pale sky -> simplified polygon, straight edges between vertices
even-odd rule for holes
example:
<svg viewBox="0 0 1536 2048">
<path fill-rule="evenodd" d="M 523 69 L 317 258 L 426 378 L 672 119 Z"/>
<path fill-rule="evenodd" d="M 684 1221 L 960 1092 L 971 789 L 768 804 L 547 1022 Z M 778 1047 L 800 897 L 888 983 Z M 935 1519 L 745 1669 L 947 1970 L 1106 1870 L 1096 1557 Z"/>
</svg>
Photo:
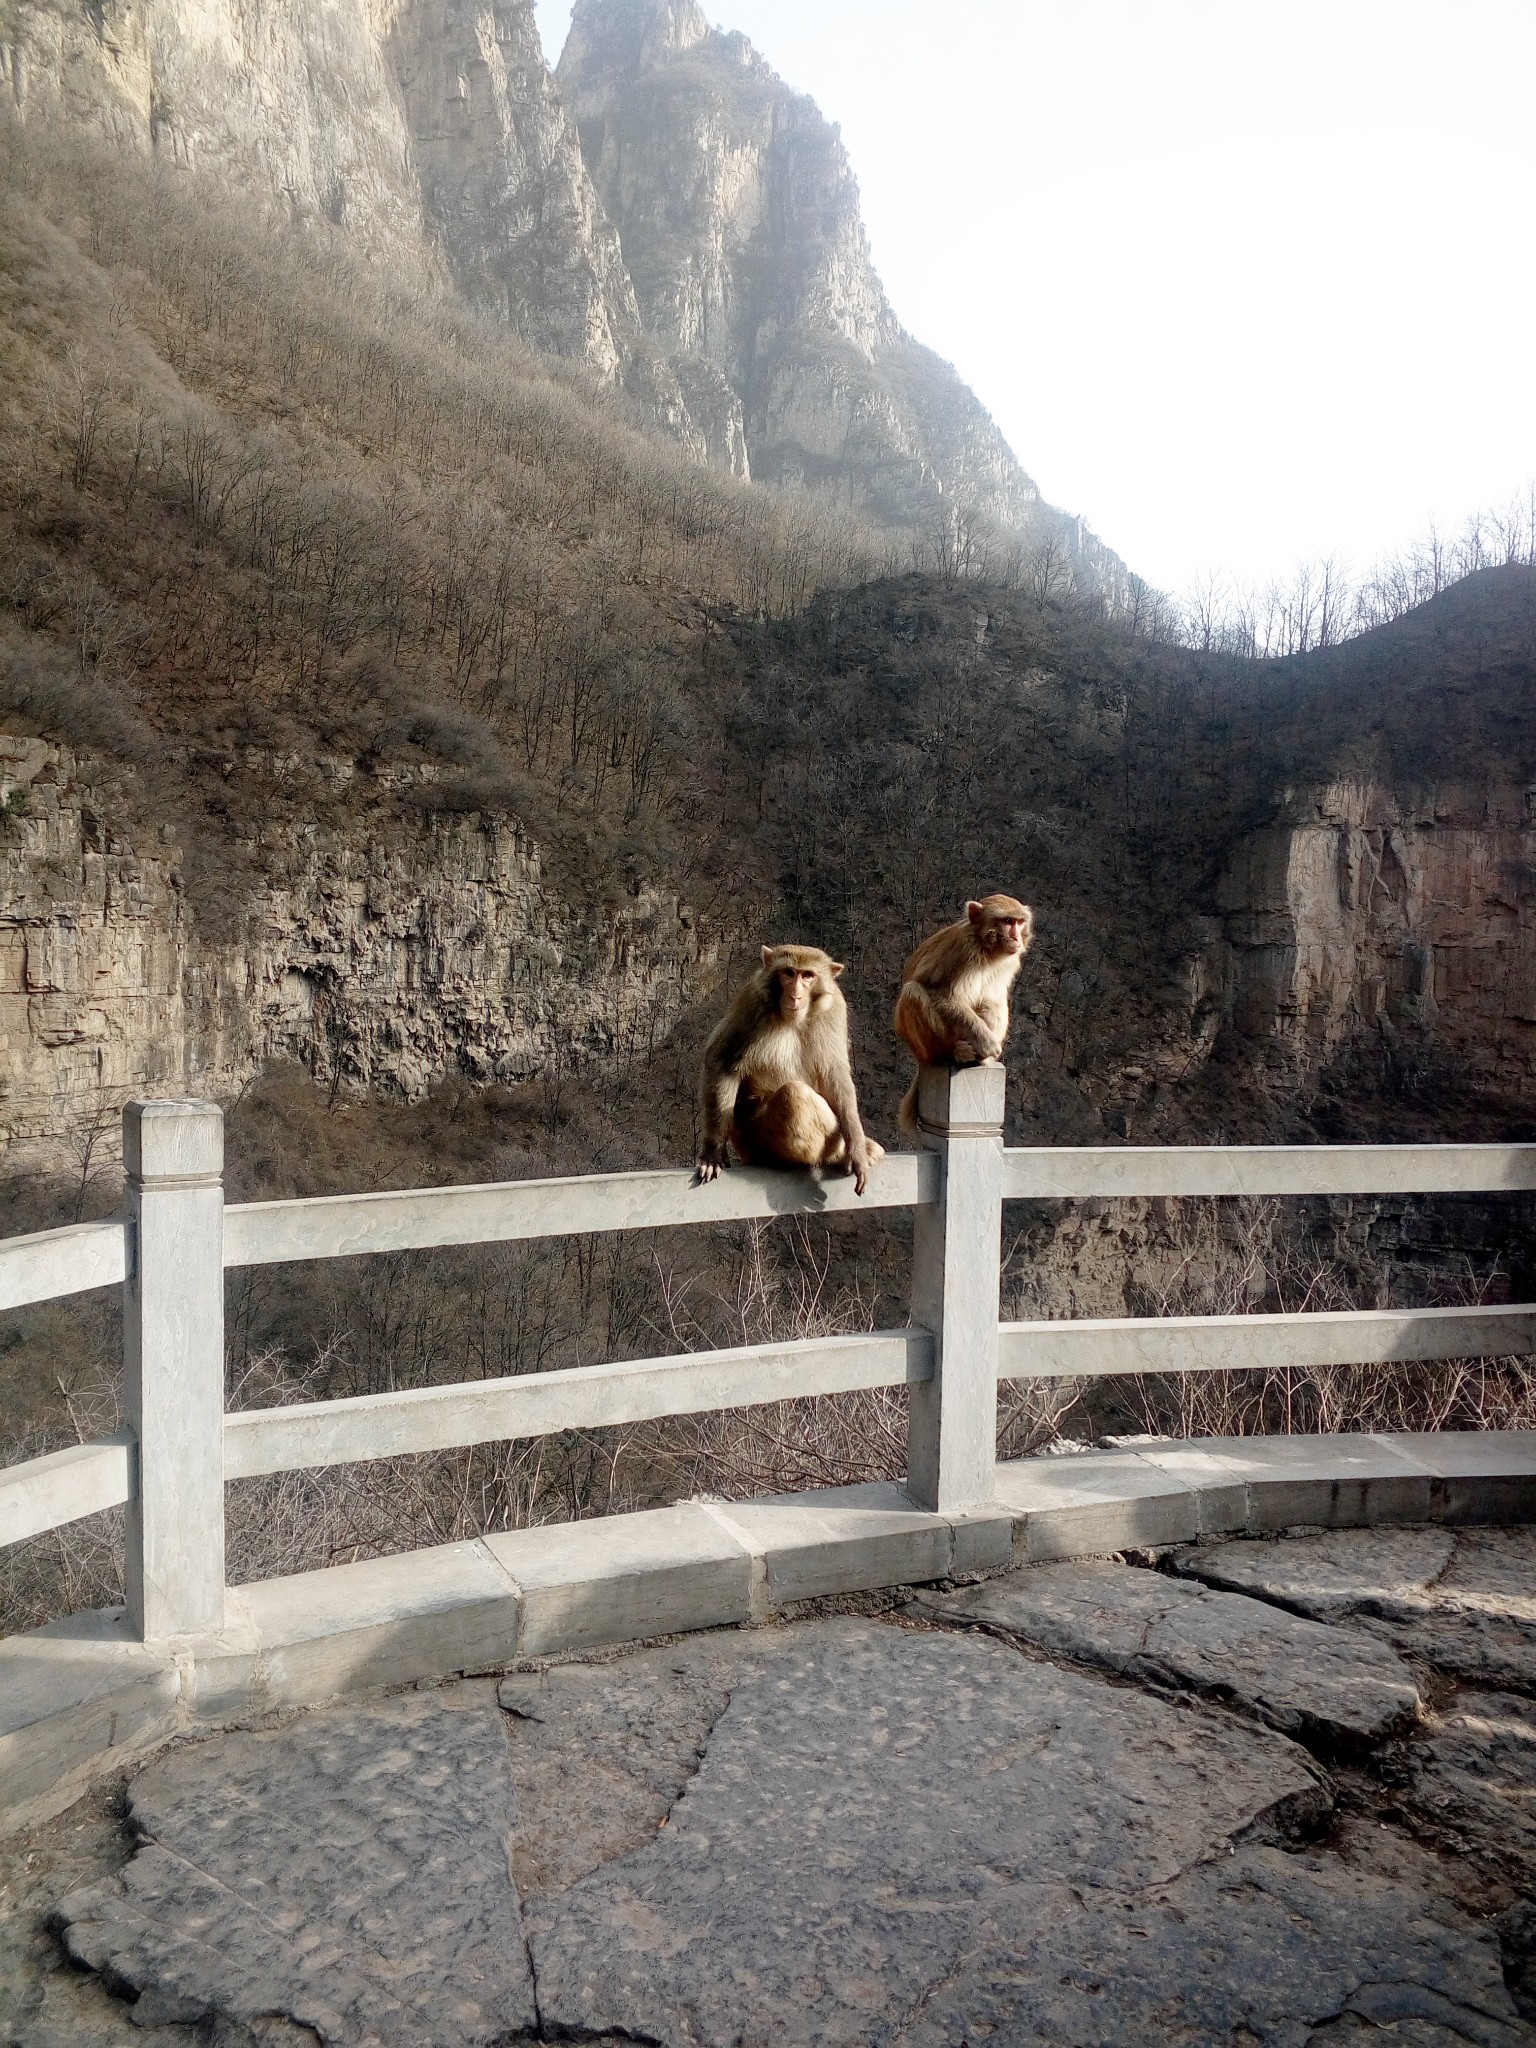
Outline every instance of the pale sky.
<svg viewBox="0 0 1536 2048">
<path fill-rule="evenodd" d="M 1255 580 L 1332 551 L 1363 570 L 1377 555 L 1506 500 L 1536 476 L 1536 251 L 1536 0 L 714 0 L 710 17 L 746 33 L 784 77 L 839 123 L 860 183 L 874 257 L 899 318 L 961 370 L 1050 501 L 1080 514 L 1141 574 L 1176 593 L 1213 570 Z M 560 0 L 535 0 L 548 58 L 557 59 L 571 9 Z"/>
</svg>

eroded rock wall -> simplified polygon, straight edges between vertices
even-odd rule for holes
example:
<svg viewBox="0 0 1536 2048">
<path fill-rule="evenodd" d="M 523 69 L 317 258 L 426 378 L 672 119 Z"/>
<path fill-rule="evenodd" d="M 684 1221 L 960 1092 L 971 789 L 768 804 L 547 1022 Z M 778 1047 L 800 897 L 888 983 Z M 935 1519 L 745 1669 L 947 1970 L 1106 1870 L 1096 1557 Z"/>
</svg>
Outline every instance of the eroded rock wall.
<svg viewBox="0 0 1536 2048">
<path fill-rule="evenodd" d="M 344 7 L 302 0 L 276 14 L 248 0 L 95 0 L 81 8 L 49 0 L 7 0 L 0 8 L 0 93 L 24 122 L 84 127 L 115 143 L 281 201 L 294 216 L 338 224 L 364 249 L 430 284 L 451 281 L 475 303 L 506 316 L 534 347 L 587 362 L 606 377 L 617 377 L 638 320 L 615 234 L 587 177 L 576 136 L 546 70 L 530 0 L 488 0 L 460 8 L 438 0 L 370 0 Z"/>
<path fill-rule="evenodd" d="M 275 826 L 254 851 L 264 877 L 234 938 L 213 943 L 199 935 L 175 842 L 119 823 L 75 758 L 44 741 L 0 736 L 0 1135 L 10 1166 L 56 1163 L 95 1121 L 109 1132 L 119 1104 L 135 1094 L 232 1093 L 267 1059 L 297 1059 L 325 1083 L 417 1098 L 446 1073 L 462 1072 L 479 1082 L 516 1082 L 553 1065 L 629 1053 L 664 1035 L 713 962 L 676 898 L 647 892 L 590 918 L 575 913 L 545 884 L 537 851 L 510 818 L 422 810 L 413 830 L 402 830 L 397 806 L 346 834 L 306 824 Z"/>
<path fill-rule="evenodd" d="M 95 131 L 112 142 L 215 177 L 238 190 L 253 188 L 284 199 L 296 217 L 313 214 L 345 225 L 367 246 L 421 263 L 427 256 L 421 201 L 398 89 L 381 46 L 381 10 L 370 4 L 338 8 L 319 0 L 301 0 L 278 15 L 242 0 L 98 0 L 87 6 L 59 5 L 59 0 L 8 0 L 0 13 L 0 92 L 25 123 L 63 123 Z"/>
<path fill-rule="evenodd" d="M 714 29 L 694 0 L 579 0 L 557 78 L 579 129 L 584 157 L 609 215 L 617 224 L 646 329 L 671 356 L 716 454 L 764 479 L 832 486 L 870 503 L 881 516 L 922 527 L 943 514 L 946 493 L 1005 529 L 1032 533 L 1052 516 L 992 421 L 952 368 L 905 334 L 871 262 L 856 180 L 837 131 L 810 99 L 789 88 L 743 36 Z M 1074 530 L 1067 538 L 1086 563 L 1097 546 Z"/>
<path fill-rule="evenodd" d="M 1274 1043 L 1302 1071 L 1319 1069 L 1350 1045 L 1376 1046 L 1401 1064 L 1437 1057 L 1473 1086 L 1520 1099 L 1536 1092 L 1536 794 L 1518 783 L 1450 786 L 1413 805 L 1376 782 L 1345 779 L 1292 802 L 1290 814 L 1242 844 L 1219 885 L 1222 928 L 1208 972 L 1228 984 L 1231 1018 L 1245 1038 Z"/>
<path fill-rule="evenodd" d="M 298 0 L 278 13 L 247 0 L 0 0 L 0 103 L 27 126 L 76 129 L 278 203 L 296 220 L 334 223 L 362 249 L 429 289 L 450 284 L 479 307 L 506 319 L 533 348 L 582 362 L 626 389 L 641 415 L 701 459 L 739 477 L 831 487 L 887 520 L 924 529 L 978 514 L 1015 535 L 1057 534 L 1073 561 L 1113 589 L 1123 568 L 1080 524 L 1048 509 L 987 413 L 954 371 L 901 329 L 870 260 L 856 182 L 838 134 L 809 99 L 789 89 L 742 36 L 713 29 L 693 0 L 582 0 L 556 82 L 545 65 L 531 0 Z"/>
<path fill-rule="evenodd" d="M 390 26 L 388 50 L 404 104 L 423 207 L 462 291 L 501 312 L 536 348 L 586 360 L 610 377 L 618 375 L 640 320 L 617 234 L 605 216 L 584 168 L 577 139 L 546 67 L 528 0 L 461 6 L 448 0 L 405 0 Z"/>
</svg>

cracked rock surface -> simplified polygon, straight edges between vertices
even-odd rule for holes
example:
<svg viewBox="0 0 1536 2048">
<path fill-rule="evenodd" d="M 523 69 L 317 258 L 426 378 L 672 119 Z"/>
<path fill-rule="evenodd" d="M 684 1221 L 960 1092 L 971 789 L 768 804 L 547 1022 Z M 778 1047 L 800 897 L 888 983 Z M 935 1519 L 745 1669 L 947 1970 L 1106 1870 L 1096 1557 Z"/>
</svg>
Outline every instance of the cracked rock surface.
<svg viewBox="0 0 1536 2048">
<path fill-rule="evenodd" d="M 499 1684 L 500 1701 L 509 1718 L 509 1743 L 520 1821 L 514 1848 L 514 1870 L 524 1894 L 557 1892 L 627 1849 L 638 1847 L 654 1835 L 701 1760 L 712 1729 L 728 1703 L 731 1678 L 743 1663 L 739 1635 L 709 1633 L 681 1640 L 662 1652 L 645 1652 L 608 1663 L 560 1665 L 537 1674 L 509 1675 Z"/>
<path fill-rule="evenodd" d="M 1503 1694 L 1465 1693 L 1457 1697 L 1433 1734 L 1413 1752 L 1411 1806 L 1443 1835 L 1493 1866 L 1507 1871 L 1521 1885 L 1536 1890 L 1536 1700 Z"/>
<path fill-rule="evenodd" d="M 1279 1698 L 1283 1646 L 1316 1647 L 1275 1605 L 1133 1568 L 1037 1567 L 984 1588 L 1035 1632 L 1006 1628 L 969 1590 L 896 1620 L 844 1617 L 694 1635 L 665 1645 L 299 1715 L 274 1728 L 179 1744 L 127 1786 L 127 1827 L 102 1796 L 0 1851 L 0 2048 L 330 2048 L 523 2048 L 536 2040 L 706 2048 L 1336 2048 L 1536 2048 L 1535 1701 L 1436 1682 L 1426 1719 L 1325 1771 L 1301 1742 L 1259 1722 L 1257 1702 Z M 1041 1615 L 1080 1638 L 1222 1614 L 1242 1670 L 1198 1700 L 1171 1662 L 1043 1645 Z M 1289 1677 L 1309 1702 L 1296 1727 L 1331 1755 L 1325 1704 L 1346 1682 L 1326 1659 Z M 1397 1664 L 1384 1644 L 1356 1636 L 1383 1719 Z M 1193 1671 L 1218 1645 L 1186 1624 L 1174 1646 Z M 75 1967 L 40 1932 L 51 1908 Z"/>
<path fill-rule="evenodd" d="M 1044 1651 L 1154 1685 L 1215 1697 L 1279 1730 L 1333 1748 L 1359 1749 L 1406 1730 L 1416 1718 L 1421 1703 L 1413 1675 L 1390 1648 L 1358 1630 L 1306 1620 L 1256 1600 L 1107 1561 L 1040 1566 L 922 1602 L 932 1613 L 998 1630 Z"/>
<path fill-rule="evenodd" d="M 508 1857 L 515 1815 L 503 1729 L 488 1687 L 333 1710 L 273 1730 L 174 1749 L 133 1782 L 129 1812 L 144 1843 L 120 1877 L 69 1894 L 58 1909 L 70 1955 L 135 1997 L 139 2025 L 228 2021 L 253 2029 L 277 2018 L 327 2043 L 413 2048 L 424 2042 L 487 2043 L 534 2024 L 532 1985 Z"/>
<path fill-rule="evenodd" d="M 1255 1822 L 1319 1818 L 1320 1790 L 1306 1755 L 1274 1734 L 1024 1660 L 992 1638 L 843 1623 L 786 1631 L 787 1645 L 744 1670 L 665 1831 L 556 1898 L 527 1909 L 544 2023 L 577 2036 L 615 2031 L 666 2044 L 720 2044 L 753 2037 L 750 2018 L 775 2042 L 922 2042 L 954 2048 L 966 2040 L 1227 2042 L 1242 2024 L 1256 2041 L 1303 2042 L 1362 1985 L 1405 1985 L 1396 2002 L 1431 2015 L 1466 2015 L 1479 2033 L 1443 2029 L 1426 2040 L 1524 2041 L 1493 1947 L 1452 1911 L 1438 1920 L 1423 1893 L 1250 1841 Z M 1233 1910 L 1256 1905 L 1250 1939 L 1233 1933 Z"/>
<path fill-rule="evenodd" d="M 1494 1943 L 1474 1940 L 1413 1884 L 1390 1884 L 1333 1856 L 1244 1843 L 1232 1856 L 1201 1864 L 1178 1882 L 1129 1900 L 1076 1893 L 1032 1913 L 1021 1896 L 1013 1923 L 939 1989 L 893 2038 L 903 2048 L 959 2048 L 964 2041 L 1049 2042 L 1056 2048 L 1097 2048 L 1100 2043 L 1265 2044 L 1265 2048 L 1326 2048 L 1361 2037 L 1374 2048 L 1410 2042 L 1420 2048 L 1523 2043 L 1532 2038 L 1511 2008 Z"/>
<path fill-rule="evenodd" d="M 1286 1538 L 1242 1539 L 1192 1546 L 1176 1555 L 1175 1569 L 1209 1585 L 1264 1598 L 1302 1615 L 1326 1622 L 1348 1621 L 1452 1677 L 1480 1686 L 1536 1691 L 1536 1528 L 1473 1529 L 1411 1528 L 1324 1532 Z"/>
</svg>

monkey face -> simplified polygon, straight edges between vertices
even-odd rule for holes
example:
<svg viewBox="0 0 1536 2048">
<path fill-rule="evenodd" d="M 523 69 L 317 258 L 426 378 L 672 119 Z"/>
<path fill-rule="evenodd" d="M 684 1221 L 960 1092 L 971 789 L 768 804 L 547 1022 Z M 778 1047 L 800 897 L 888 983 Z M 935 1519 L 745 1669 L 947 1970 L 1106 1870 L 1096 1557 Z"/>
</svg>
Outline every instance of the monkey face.
<svg viewBox="0 0 1536 2048">
<path fill-rule="evenodd" d="M 814 969 L 783 967 L 778 970 L 777 976 L 780 992 L 780 1012 L 787 1018 L 807 1011 L 813 996 L 817 991 L 820 977 Z"/>
<path fill-rule="evenodd" d="M 842 967 L 817 948 L 796 946 L 765 947 L 761 948 L 763 965 L 771 981 L 779 1014 L 786 1019 L 804 1019 L 816 999 L 829 993 L 833 979 L 842 972 Z"/>
<path fill-rule="evenodd" d="M 1027 950 L 1032 936 L 1032 912 L 1028 906 L 1006 895 L 993 895 L 979 901 L 969 902 L 966 907 L 967 916 L 979 945 L 987 953 L 1015 957 Z"/>
</svg>

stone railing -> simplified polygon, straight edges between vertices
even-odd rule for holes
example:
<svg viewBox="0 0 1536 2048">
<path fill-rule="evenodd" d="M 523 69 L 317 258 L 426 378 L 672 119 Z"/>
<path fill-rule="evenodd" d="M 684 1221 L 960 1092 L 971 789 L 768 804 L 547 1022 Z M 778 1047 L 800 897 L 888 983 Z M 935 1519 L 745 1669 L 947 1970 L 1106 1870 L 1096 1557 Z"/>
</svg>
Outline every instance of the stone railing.
<svg viewBox="0 0 1536 2048">
<path fill-rule="evenodd" d="M 701 1187 L 685 1169 L 226 1206 L 222 1197 L 222 1113 L 210 1102 L 146 1102 L 125 1110 L 126 1215 L 0 1243 L 0 1309 L 120 1283 L 124 1300 L 124 1432 L 0 1471 L 0 1543 L 13 1543 L 115 1504 L 126 1507 L 128 1625 L 147 1644 L 220 1630 L 226 1620 L 222 1490 L 227 1479 L 901 1383 L 911 1388 L 907 1496 L 918 1509 L 953 1518 L 994 1499 L 997 1380 L 1502 1355 L 1536 1350 L 1536 1305 L 1354 1313 L 1000 1323 L 1001 1212 L 1005 1200 L 1507 1191 L 1536 1189 L 1536 1145 L 1016 1149 L 1001 1146 L 1004 1070 L 925 1071 L 919 1102 L 925 1150 L 886 1157 L 860 1199 L 849 1180 L 741 1169 Z M 687 1354 L 274 1409 L 224 1412 L 223 1277 L 227 1268 L 435 1247 L 871 1207 L 915 1209 L 911 1327 L 851 1336 Z"/>
</svg>

